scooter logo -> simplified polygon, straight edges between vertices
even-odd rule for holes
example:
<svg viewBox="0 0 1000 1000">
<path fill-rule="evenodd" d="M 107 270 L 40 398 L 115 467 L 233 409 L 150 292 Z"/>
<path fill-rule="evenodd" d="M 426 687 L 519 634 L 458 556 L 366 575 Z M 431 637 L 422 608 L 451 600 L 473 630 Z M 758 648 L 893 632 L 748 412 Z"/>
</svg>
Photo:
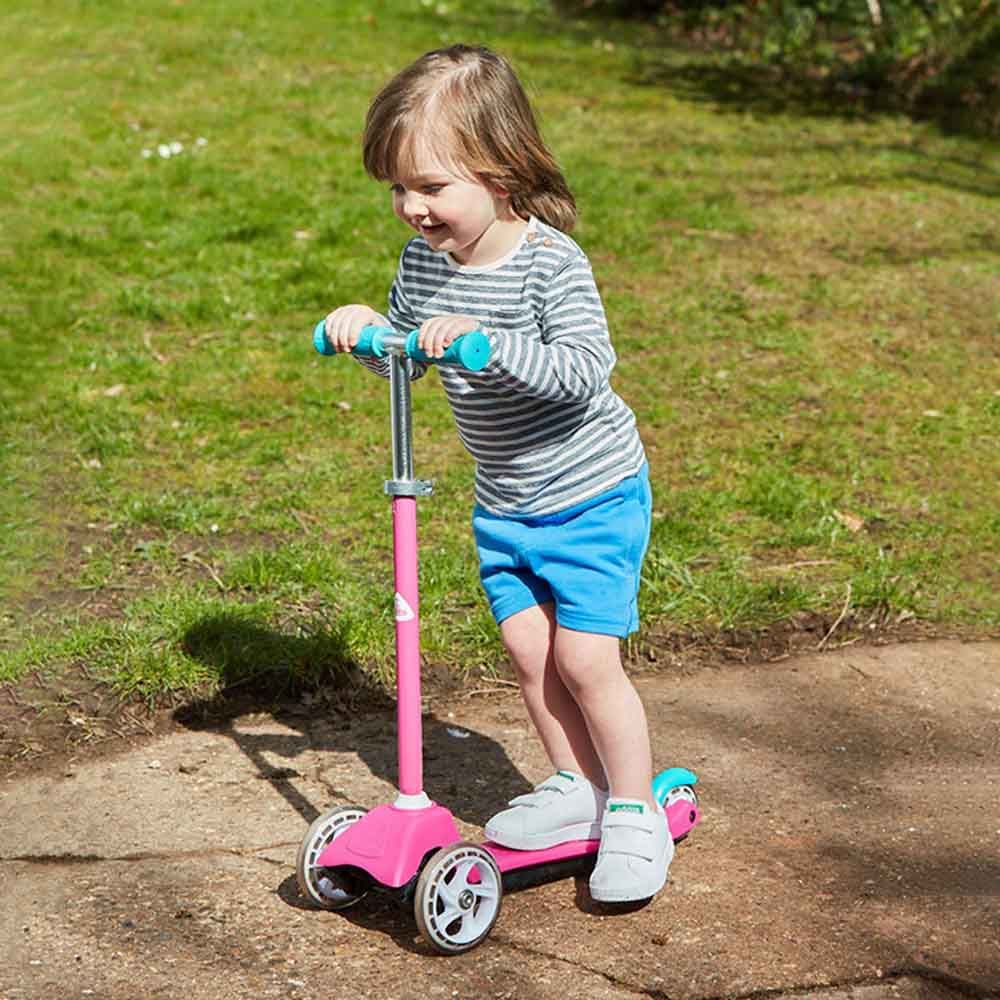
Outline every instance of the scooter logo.
<svg viewBox="0 0 1000 1000">
<path fill-rule="evenodd" d="M 411 621 L 416 617 L 414 611 L 403 596 L 397 592 L 395 595 L 395 621 Z"/>
</svg>

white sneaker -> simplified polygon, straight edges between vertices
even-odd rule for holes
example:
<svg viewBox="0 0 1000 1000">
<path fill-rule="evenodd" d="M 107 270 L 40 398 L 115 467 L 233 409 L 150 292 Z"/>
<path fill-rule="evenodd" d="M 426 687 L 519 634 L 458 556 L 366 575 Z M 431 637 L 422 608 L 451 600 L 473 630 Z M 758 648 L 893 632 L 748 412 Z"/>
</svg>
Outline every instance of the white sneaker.
<svg viewBox="0 0 1000 1000">
<path fill-rule="evenodd" d="M 654 896 L 665 885 L 668 869 L 674 854 L 674 844 L 662 807 L 658 805 L 654 811 L 646 802 L 609 797 L 603 817 L 598 859 L 589 881 L 591 896 L 599 902 L 625 902 L 642 900 Z"/>
<path fill-rule="evenodd" d="M 490 819 L 485 826 L 485 834 L 488 839 L 504 847 L 521 850 L 537 850 L 574 840 L 597 839 L 601 834 L 601 820 L 608 793 L 597 788 L 581 775 L 570 771 L 561 770 L 534 788 L 533 792 L 513 798 L 507 808 Z"/>
</svg>

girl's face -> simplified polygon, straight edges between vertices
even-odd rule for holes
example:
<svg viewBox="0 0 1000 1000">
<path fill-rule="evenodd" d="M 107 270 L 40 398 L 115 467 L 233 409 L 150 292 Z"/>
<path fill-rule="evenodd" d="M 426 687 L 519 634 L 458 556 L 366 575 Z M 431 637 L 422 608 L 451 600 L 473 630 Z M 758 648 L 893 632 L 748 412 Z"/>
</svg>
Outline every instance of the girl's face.
<svg viewBox="0 0 1000 1000">
<path fill-rule="evenodd" d="M 392 185 L 393 208 L 396 215 L 424 238 L 432 250 L 448 253 L 462 265 L 484 265 L 500 259 L 517 243 L 525 223 L 512 212 L 506 192 L 488 186 L 457 171 L 457 167 L 445 165 L 430 152 L 419 152 Z"/>
</svg>

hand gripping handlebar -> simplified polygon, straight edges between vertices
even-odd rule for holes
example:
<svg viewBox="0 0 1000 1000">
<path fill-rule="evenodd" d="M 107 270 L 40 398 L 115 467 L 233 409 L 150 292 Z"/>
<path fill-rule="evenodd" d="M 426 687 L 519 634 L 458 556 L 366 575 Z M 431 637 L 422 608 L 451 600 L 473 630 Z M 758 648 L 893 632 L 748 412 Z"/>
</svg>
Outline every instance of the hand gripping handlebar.
<svg viewBox="0 0 1000 1000">
<path fill-rule="evenodd" d="M 356 356 L 382 358 L 392 351 L 419 362 L 460 366 L 470 371 L 480 371 L 490 359 L 490 344 L 487 335 L 477 330 L 459 337 L 449 345 L 442 357 L 433 359 L 418 346 L 419 330 L 414 330 L 404 336 L 391 329 L 370 325 L 362 329 L 358 343 L 350 352 Z M 313 337 L 314 348 L 321 354 L 328 356 L 336 353 L 327 340 L 324 319 L 315 326 Z"/>
</svg>

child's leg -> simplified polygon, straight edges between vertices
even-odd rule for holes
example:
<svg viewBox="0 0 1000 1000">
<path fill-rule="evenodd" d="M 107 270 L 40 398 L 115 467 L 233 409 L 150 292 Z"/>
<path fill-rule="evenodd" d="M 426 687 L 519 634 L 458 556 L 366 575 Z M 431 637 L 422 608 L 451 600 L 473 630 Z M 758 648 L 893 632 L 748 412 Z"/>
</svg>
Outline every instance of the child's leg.
<svg viewBox="0 0 1000 1000">
<path fill-rule="evenodd" d="M 612 796 L 643 801 L 653 806 L 651 754 L 647 720 L 642 703 L 621 662 L 618 637 L 582 632 L 556 627 L 553 646 L 554 661 L 565 689 L 571 694 L 586 725 L 591 746 L 595 748 L 606 775 Z"/>
<path fill-rule="evenodd" d="M 501 633 L 517 675 L 526 707 L 556 772 L 536 787 L 533 792 L 517 797 L 485 824 L 487 838 L 512 849 L 538 850 L 568 841 L 594 839 L 601 835 L 601 824 L 607 800 L 607 780 L 579 706 L 561 679 L 553 658 L 553 641 L 556 631 L 552 603 L 544 602 L 511 615 L 501 623 Z"/>
<path fill-rule="evenodd" d="M 500 624 L 501 636 L 510 656 L 528 713 L 541 739 L 544 748 L 555 769 L 573 771 L 583 775 L 598 788 L 607 788 L 607 779 L 578 702 L 567 688 L 555 665 L 553 647 L 556 631 L 553 604 L 548 603 L 533 606 L 511 616 Z"/>
<path fill-rule="evenodd" d="M 622 665 L 617 637 L 576 631 L 557 626 L 554 642 L 554 658 L 564 682 L 577 701 L 609 780 L 610 790 L 601 825 L 601 844 L 589 884 L 592 897 L 601 902 L 625 902 L 653 897 L 664 885 L 675 848 L 661 806 L 653 800 L 649 733 L 644 708 Z"/>
</svg>

